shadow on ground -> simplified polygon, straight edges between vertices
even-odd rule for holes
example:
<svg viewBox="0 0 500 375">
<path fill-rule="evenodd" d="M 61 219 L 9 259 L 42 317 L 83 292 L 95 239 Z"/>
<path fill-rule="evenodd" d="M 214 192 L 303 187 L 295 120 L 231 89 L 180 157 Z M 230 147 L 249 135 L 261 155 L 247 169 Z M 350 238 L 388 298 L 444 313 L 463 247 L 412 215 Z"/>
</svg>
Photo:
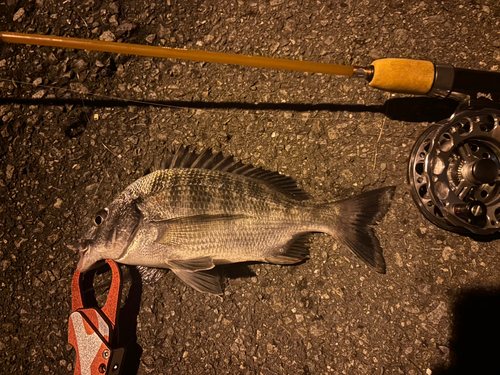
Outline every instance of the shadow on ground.
<svg viewBox="0 0 500 375">
<path fill-rule="evenodd" d="M 326 111 L 335 112 L 344 111 L 357 113 L 362 112 L 381 113 L 393 120 L 412 122 L 436 122 L 450 117 L 458 106 L 456 100 L 424 97 L 401 97 L 387 100 L 383 105 L 364 105 L 325 103 L 314 104 L 310 103 L 275 103 L 271 102 L 261 103 L 229 102 L 187 101 L 178 100 L 162 101 L 155 101 L 123 100 L 115 98 L 95 99 L 36 99 L 14 98 L 0 98 L 0 104 L 17 104 L 59 106 L 68 105 L 90 107 L 124 107 L 133 106 L 146 107 L 153 106 L 168 107 L 172 109 L 178 108 L 209 109 L 269 110 L 303 112 L 318 111 Z"/>
<path fill-rule="evenodd" d="M 432 375 L 493 374 L 500 374 L 500 368 L 498 361 L 500 350 L 500 289 L 490 290 L 473 289 L 463 291 L 459 294 L 453 306 L 453 329 L 450 344 L 450 363 L 449 367 L 444 366 L 433 368 Z"/>
</svg>

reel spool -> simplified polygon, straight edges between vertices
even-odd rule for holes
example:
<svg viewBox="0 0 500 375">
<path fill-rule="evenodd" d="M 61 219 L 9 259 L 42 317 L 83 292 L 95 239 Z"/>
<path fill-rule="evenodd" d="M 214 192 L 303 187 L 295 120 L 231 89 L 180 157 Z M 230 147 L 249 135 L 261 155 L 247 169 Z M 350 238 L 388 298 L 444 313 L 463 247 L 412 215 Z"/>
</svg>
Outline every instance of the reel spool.
<svg viewBox="0 0 500 375">
<path fill-rule="evenodd" d="M 425 217 L 437 226 L 453 232 L 486 235 L 492 234 L 500 230 L 500 110 L 485 108 L 477 110 L 470 109 L 456 113 L 448 120 L 429 127 L 416 142 L 411 153 L 409 167 L 409 180 L 412 195 L 418 207 Z"/>
</svg>

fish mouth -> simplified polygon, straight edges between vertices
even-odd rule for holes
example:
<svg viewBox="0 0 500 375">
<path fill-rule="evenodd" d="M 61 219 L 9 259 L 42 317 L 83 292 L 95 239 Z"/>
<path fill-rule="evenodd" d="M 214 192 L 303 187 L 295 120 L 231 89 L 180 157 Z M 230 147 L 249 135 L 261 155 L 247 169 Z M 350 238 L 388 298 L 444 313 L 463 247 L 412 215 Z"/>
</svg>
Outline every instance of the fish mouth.
<svg viewBox="0 0 500 375">
<path fill-rule="evenodd" d="M 103 259 L 99 258 L 96 258 L 91 250 L 90 242 L 80 244 L 79 251 L 80 258 L 77 265 L 77 270 L 82 273 L 98 267 L 99 265 L 99 261 Z"/>
<path fill-rule="evenodd" d="M 88 258 L 87 254 L 89 253 L 90 247 L 91 246 L 86 246 L 84 249 L 82 245 L 81 247 L 78 251 L 80 258 L 77 265 L 77 270 L 80 272 L 85 272 L 89 269 L 91 265 L 88 264 L 87 258 Z"/>
</svg>

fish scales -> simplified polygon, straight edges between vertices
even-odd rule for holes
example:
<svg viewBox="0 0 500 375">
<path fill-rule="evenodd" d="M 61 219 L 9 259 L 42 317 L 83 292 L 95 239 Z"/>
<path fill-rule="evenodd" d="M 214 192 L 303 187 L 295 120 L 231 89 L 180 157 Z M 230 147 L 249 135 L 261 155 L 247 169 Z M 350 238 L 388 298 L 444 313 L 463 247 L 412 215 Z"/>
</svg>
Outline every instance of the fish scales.
<svg viewBox="0 0 500 375">
<path fill-rule="evenodd" d="M 179 169 L 176 170 L 158 171 L 148 178 L 156 180 L 153 184 L 145 184 L 139 180 L 138 187 L 131 186 L 132 198 L 150 195 L 150 199 L 142 211 L 147 212 L 146 218 L 151 221 L 161 221 L 179 217 L 188 217 L 196 215 L 241 215 L 246 216 L 222 223 L 217 220 L 208 226 L 195 223 L 183 222 L 183 228 L 178 228 L 184 235 L 175 232 L 175 241 L 162 245 L 172 245 L 164 248 L 169 250 L 166 258 L 174 258 L 191 257 L 191 253 L 206 256 L 212 256 L 215 262 L 227 263 L 227 260 L 239 261 L 246 256 L 252 255 L 253 259 L 263 261 L 267 253 L 285 245 L 299 231 L 309 231 L 317 229 L 318 225 L 313 221 L 315 206 L 295 201 L 268 187 L 238 175 L 222 174 L 216 171 Z M 144 243 L 140 232 L 141 242 L 132 243 L 131 251 L 155 245 L 151 243 Z M 122 257 L 119 261 L 126 262 L 128 257 Z M 241 254 L 233 251 L 240 248 Z M 149 188 L 157 189 L 156 193 Z M 152 229 L 148 227 L 144 232 Z"/>
<path fill-rule="evenodd" d="M 297 211 L 292 212 L 299 202 L 288 198 L 278 191 L 274 190 L 268 186 L 237 175 L 225 174 L 208 170 L 188 169 L 177 169 L 173 170 L 158 171 L 137 181 L 124 191 L 124 195 L 129 195 L 131 199 L 136 199 L 149 194 L 148 201 L 144 203 L 149 220 L 164 220 L 182 216 L 201 214 L 230 214 L 250 212 L 255 215 L 266 216 L 283 214 L 279 217 L 286 215 L 295 216 Z"/>
<path fill-rule="evenodd" d="M 371 227 L 385 215 L 394 191 L 393 187 L 383 188 L 342 201 L 319 204 L 310 199 L 286 176 L 245 165 L 209 152 L 197 156 L 182 148 L 164 164 L 166 169 L 157 170 L 133 182 L 105 209 L 95 217 L 94 224 L 82 241 L 78 268 L 83 272 L 102 259 L 113 259 L 122 263 L 146 267 L 169 268 L 184 281 L 199 291 L 217 294 L 221 293 L 220 283 L 214 269 L 215 265 L 251 261 L 285 264 L 297 263 L 308 257 L 307 238 L 311 232 L 325 232 L 346 245 L 369 265 L 379 272 L 385 272 L 385 264 L 379 243 Z M 204 166 L 190 168 L 190 165 Z"/>
</svg>

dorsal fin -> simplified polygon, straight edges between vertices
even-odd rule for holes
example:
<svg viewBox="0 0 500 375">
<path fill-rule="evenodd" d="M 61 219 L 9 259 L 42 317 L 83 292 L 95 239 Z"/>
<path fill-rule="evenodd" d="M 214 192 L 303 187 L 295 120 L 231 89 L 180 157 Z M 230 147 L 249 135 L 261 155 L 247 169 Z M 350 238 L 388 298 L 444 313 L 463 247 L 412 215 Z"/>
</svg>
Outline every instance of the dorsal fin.
<svg viewBox="0 0 500 375">
<path fill-rule="evenodd" d="M 264 182 L 290 197 L 297 200 L 305 200 L 309 198 L 309 195 L 297 186 L 296 182 L 290 177 L 282 175 L 277 172 L 270 171 L 237 161 L 231 156 L 224 157 L 222 153 L 213 153 L 212 149 L 207 149 L 203 152 L 199 154 L 190 151 L 189 147 L 180 146 L 175 153 L 166 152 L 163 158 L 155 160 L 153 170 L 158 170 L 180 168 L 195 168 L 213 170 L 246 176 L 246 177 Z"/>
</svg>

